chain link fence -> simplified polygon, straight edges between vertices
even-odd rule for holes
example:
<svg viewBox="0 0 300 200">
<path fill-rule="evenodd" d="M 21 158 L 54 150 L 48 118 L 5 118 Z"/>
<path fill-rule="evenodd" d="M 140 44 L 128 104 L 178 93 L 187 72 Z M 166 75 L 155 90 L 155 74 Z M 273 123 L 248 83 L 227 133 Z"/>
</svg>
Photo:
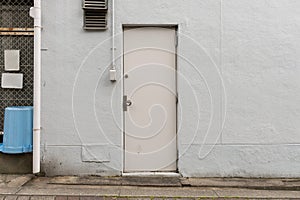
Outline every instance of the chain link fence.
<svg viewBox="0 0 300 200">
<path fill-rule="evenodd" d="M 1 77 L 2 73 L 23 73 L 23 89 L 6 89 L 0 88 L 0 131 L 4 130 L 3 129 L 4 117 L 4 109 L 9 106 L 28 106 L 33 105 L 33 66 L 34 58 L 33 60 L 34 49 L 33 26 L 33 19 L 29 15 L 29 10 L 33 5 L 33 0 L 0 0 L 0 84 L 1 82 Z M 4 68 L 4 50 L 20 50 L 20 71 L 14 72 L 6 72 Z"/>
</svg>

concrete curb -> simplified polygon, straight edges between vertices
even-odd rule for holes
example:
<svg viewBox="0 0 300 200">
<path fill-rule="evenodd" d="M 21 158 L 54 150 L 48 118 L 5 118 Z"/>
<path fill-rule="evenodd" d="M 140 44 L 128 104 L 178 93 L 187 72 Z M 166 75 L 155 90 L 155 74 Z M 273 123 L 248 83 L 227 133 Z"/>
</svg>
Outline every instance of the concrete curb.
<svg viewBox="0 0 300 200">
<path fill-rule="evenodd" d="M 100 199 L 190 199 L 205 198 L 210 199 L 223 198 L 242 198 L 265 199 L 280 199 L 285 198 L 294 199 L 299 199 L 300 195 L 298 188 L 299 179 L 264 179 L 214 178 L 178 178 L 181 184 L 179 187 L 176 181 L 168 186 L 153 186 L 145 185 L 147 183 L 156 184 L 155 180 L 161 180 L 160 178 L 147 180 L 147 177 L 136 177 L 133 179 L 123 179 L 123 177 L 103 178 L 105 177 L 75 177 L 71 176 L 53 177 L 35 177 L 31 175 L 24 175 L 20 176 L 14 175 L 0 175 L 0 200 L 4 198 L 9 197 L 8 199 L 79 199 L 93 198 Z M 102 185 L 100 179 L 106 184 L 112 179 L 114 185 Z M 128 186 L 121 184 L 132 184 L 136 182 L 144 185 L 135 186 L 132 185 Z M 164 179 L 165 182 L 170 179 Z M 117 186 L 118 180 L 121 180 Z M 269 187 L 272 189 L 265 190 Z M 82 181 L 87 181 L 86 184 Z M 292 192 L 291 188 L 295 189 Z"/>
</svg>

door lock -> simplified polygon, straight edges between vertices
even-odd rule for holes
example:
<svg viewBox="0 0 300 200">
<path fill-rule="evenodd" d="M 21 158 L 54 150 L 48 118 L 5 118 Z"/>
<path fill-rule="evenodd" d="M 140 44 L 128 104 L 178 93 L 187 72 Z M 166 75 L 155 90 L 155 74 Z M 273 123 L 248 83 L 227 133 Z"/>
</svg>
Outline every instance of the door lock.
<svg viewBox="0 0 300 200">
<path fill-rule="evenodd" d="M 123 110 L 126 111 L 127 111 L 127 107 L 132 105 L 132 101 L 127 99 L 127 95 L 124 95 L 123 98 Z"/>
<path fill-rule="evenodd" d="M 131 106 L 132 104 L 133 103 L 129 100 L 127 100 L 126 103 L 127 106 Z"/>
</svg>

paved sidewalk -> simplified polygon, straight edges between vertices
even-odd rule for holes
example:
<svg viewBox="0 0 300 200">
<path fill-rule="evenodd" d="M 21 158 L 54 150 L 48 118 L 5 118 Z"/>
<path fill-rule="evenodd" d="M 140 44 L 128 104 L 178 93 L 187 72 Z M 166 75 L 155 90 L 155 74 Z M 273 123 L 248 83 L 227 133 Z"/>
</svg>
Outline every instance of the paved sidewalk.
<svg viewBox="0 0 300 200">
<path fill-rule="evenodd" d="M 33 200 L 37 199 L 54 200 L 73 200 L 112 199 L 187 199 L 232 199 L 236 198 L 245 199 L 300 199 L 300 192 L 299 187 L 300 179 L 251 179 L 233 178 L 229 179 L 215 178 L 190 178 L 190 179 L 175 177 L 166 177 L 162 178 L 148 177 L 97 177 L 93 176 L 87 177 L 63 176 L 59 177 L 36 177 L 32 175 L 0 175 L 0 200 L 5 199 Z"/>
</svg>

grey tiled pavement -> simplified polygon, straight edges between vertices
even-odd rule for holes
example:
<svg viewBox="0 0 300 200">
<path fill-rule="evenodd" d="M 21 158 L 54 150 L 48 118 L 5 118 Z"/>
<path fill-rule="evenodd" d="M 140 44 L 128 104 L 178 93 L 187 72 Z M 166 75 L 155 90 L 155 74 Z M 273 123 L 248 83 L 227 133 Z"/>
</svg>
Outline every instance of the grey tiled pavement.
<svg viewBox="0 0 300 200">
<path fill-rule="evenodd" d="M 0 200 L 84 200 L 111 200 L 116 199 L 120 200 L 127 199 L 131 200 L 144 199 L 158 200 L 179 199 L 183 200 L 202 199 L 233 199 L 237 198 L 242 199 L 300 199 L 300 179 L 240 179 L 234 178 L 230 179 L 214 178 L 185 179 L 179 178 L 182 186 L 178 186 L 178 180 L 170 179 L 170 183 L 165 186 L 161 185 L 161 181 L 158 177 L 157 187 L 155 181 L 144 177 L 131 179 L 112 177 L 113 178 L 97 177 L 55 177 L 51 178 L 47 177 L 35 177 L 32 175 L 0 175 Z"/>
</svg>

